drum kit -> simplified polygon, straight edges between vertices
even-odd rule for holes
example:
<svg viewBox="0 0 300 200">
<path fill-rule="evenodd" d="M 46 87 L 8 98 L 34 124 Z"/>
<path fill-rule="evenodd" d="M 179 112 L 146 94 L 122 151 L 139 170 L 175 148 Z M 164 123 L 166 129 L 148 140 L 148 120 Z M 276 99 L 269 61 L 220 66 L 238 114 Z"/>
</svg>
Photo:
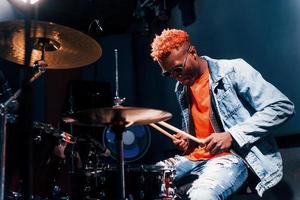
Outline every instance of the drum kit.
<svg viewBox="0 0 300 200">
<path fill-rule="evenodd" d="M 89 109 L 63 115 L 62 118 L 64 122 L 73 125 L 80 125 L 91 127 L 106 127 L 110 130 L 105 137 L 110 138 L 112 133 L 114 133 L 114 150 L 113 154 L 117 161 L 117 165 L 101 164 L 102 165 L 92 163 L 83 168 L 86 179 L 86 183 L 84 187 L 84 199 L 90 200 L 119 199 L 173 199 L 174 195 L 171 186 L 173 174 L 173 169 L 167 169 L 156 167 L 152 165 L 141 165 L 135 166 L 125 165 L 124 156 L 124 142 L 123 136 L 129 128 L 135 125 L 148 125 L 155 126 L 155 123 L 160 123 L 171 118 L 171 114 L 165 111 L 154 109 L 134 107 L 126 107 L 121 105 L 124 100 L 118 97 L 118 82 L 117 53 L 116 56 L 116 95 L 113 107 Z M 0 22 L 0 57 L 4 59 L 20 65 L 25 65 L 26 56 L 29 56 L 29 66 L 40 69 L 30 78 L 29 82 L 32 83 L 48 69 L 58 70 L 78 68 L 93 63 L 101 57 L 102 51 L 100 46 L 96 41 L 85 34 L 71 28 L 53 23 L 41 21 L 31 21 L 29 33 L 29 40 L 26 36 L 26 28 L 22 20 Z M 33 122 L 33 127 L 61 139 L 68 144 L 74 144 L 81 139 L 64 132 L 57 130 L 46 124 Z M 3 128 L 2 155 L 2 172 L 5 172 L 5 149 L 6 143 L 5 117 L 7 113 L 6 106 L 11 102 L 17 99 L 20 93 L 19 89 L 14 95 L 1 105 L 1 113 L 4 118 L 2 124 Z M 22 195 L 12 191 L 5 199 L 22 199 Z M 37 199 L 72 199 L 72 197 L 51 198 L 52 194 L 47 197 Z M 1 195 L 3 200 L 4 189 L 1 188 Z M 26 52 L 28 48 L 26 46 L 30 47 L 30 53 Z M 34 138 L 39 141 L 39 136 Z M 25 44 L 25 40 L 30 44 Z M 1 182 L 4 183 L 3 177 Z M 108 143 L 107 146 L 112 145 Z"/>
</svg>

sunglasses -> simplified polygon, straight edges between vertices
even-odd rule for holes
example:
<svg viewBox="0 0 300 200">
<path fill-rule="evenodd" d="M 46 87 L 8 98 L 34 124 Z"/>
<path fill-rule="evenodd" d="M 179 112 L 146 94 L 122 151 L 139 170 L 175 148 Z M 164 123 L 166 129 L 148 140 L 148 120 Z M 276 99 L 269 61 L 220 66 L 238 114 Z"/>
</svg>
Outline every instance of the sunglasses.
<svg viewBox="0 0 300 200">
<path fill-rule="evenodd" d="M 162 76 L 168 77 L 172 75 L 174 75 L 176 77 L 182 75 L 183 72 L 185 67 L 188 55 L 188 54 L 190 47 L 191 46 L 189 46 L 186 53 L 183 64 L 178 65 L 173 67 L 169 70 L 162 72 Z"/>
</svg>

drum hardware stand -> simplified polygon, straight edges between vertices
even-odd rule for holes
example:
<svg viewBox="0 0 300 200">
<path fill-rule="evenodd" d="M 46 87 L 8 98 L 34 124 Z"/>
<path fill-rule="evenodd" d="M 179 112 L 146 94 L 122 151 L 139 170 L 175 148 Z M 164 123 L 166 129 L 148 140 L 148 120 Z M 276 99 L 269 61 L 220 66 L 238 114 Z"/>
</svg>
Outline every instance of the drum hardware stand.
<svg viewBox="0 0 300 200">
<path fill-rule="evenodd" d="M 1 154 L 0 158 L 1 162 L 1 170 L 0 177 L 1 181 L 0 196 L 0 200 L 4 200 L 4 192 L 5 186 L 4 188 L 5 180 L 5 174 L 6 154 L 6 146 L 7 132 L 6 127 L 7 123 L 8 107 L 11 103 L 15 102 L 20 95 L 21 93 L 21 89 L 19 89 L 5 102 L 0 104 L 0 117 L 1 119 L 0 124 L 1 144 L 0 142 L 1 150 Z M 37 79 L 45 72 L 47 68 L 47 64 L 43 61 L 39 63 L 41 61 L 36 61 L 33 67 L 37 69 L 38 69 L 38 71 L 34 73 L 28 82 L 31 84 Z"/>
<path fill-rule="evenodd" d="M 75 156 L 75 151 L 74 153 L 75 144 L 72 144 L 71 147 L 69 154 L 70 153 L 71 164 L 69 173 L 71 174 L 75 173 L 75 160 L 74 162 Z M 72 92 L 73 88 L 71 83 L 70 90 L 70 94 L 69 101 L 70 107 L 69 114 L 75 113 L 74 112 L 74 103 L 73 90 Z M 74 128 L 72 124 L 70 124 L 70 133 L 73 137 L 74 135 Z"/>
<path fill-rule="evenodd" d="M 31 8 L 29 2 L 26 2 L 24 11 L 24 20 L 19 20 L 4 22 L 0 22 L 0 32 L 7 33 L 9 34 L 7 38 L 0 43 L 0 47 L 3 51 L 0 52 L 0 57 L 4 59 L 26 67 L 31 67 L 34 65 L 40 65 L 40 62 L 45 60 L 44 57 L 49 58 L 47 61 L 47 69 L 71 69 L 85 66 L 96 61 L 101 56 L 102 52 L 100 45 L 96 41 L 84 34 L 74 29 L 53 23 L 40 21 L 32 21 L 31 19 L 34 15 Z M 3 200 L 4 196 L 4 180 L 5 162 L 6 130 L 5 131 L 9 109 L 6 105 L 20 96 L 20 90 L 18 90 L 10 100 L 0 105 L 0 172 L 0 200 Z M 29 171 L 25 174 L 24 182 L 29 181 L 23 184 L 26 188 L 24 190 L 24 195 L 26 200 L 29 199 L 32 191 L 31 185 L 31 163 L 27 160 L 26 163 Z M 28 78 L 32 76 L 27 74 L 27 70 L 20 74 L 20 79 L 29 85 L 42 74 L 45 70 L 39 66 L 39 72 L 37 73 L 28 82 Z M 79 55 L 78 51 L 83 49 L 89 49 L 83 53 L 86 54 L 80 59 L 74 59 Z M 40 52 L 38 54 L 32 53 L 32 48 Z M 31 116 L 23 118 L 29 122 L 31 120 Z M 34 56 L 42 54 L 41 59 Z M 72 37 L 72 40 L 64 39 L 68 37 Z M 31 105 L 29 105 L 27 110 L 31 110 Z M 63 44 L 67 48 L 60 48 Z M 30 61 L 32 61 L 38 60 L 35 64 Z M 25 95 L 27 93 L 22 89 Z M 9 46 L 13 48 L 5 48 Z M 10 56 L 12 55 L 20 55 L 18 56 Z M 80 55 L 83 55 L 81 51 Z"/>
<path fill-rule="evenodd" d="M 115 132 L 115 140 L 117 145 L 117 149 L 118 171 L 118 177 L 117 196 L 116 200 L 126 200 L 125 192 L 124 159 L 123 133 L 126 128 L 134 124 L 139 125 L 145 124 L 156 123 L 170 119 L 172 116 L 172 114 L 165 111 L 154 109 L 144 108 L 130 107 L 122 106 L 121 103 L 123 103 L 125 99 L 118 96 L 118 73 L 117 50 L 115 50 L 116 64 L 116 96 L 114 99 L 114 106 L 112 107 L 97 108 L 85 110 L 80 111 L 70 115 L 63 116 L 62 119 L 67 123 L 71 123 L 76 125 L 101 126 L 105 125 Z"/>
<path fill-rule="evenodd" d="M 122 115 L 121 111 L 117 111 L 119 112 L 116 112 L 111 121 L 110 125 L 112 130 L 115 134 L 115 139 L 117 144 L 117 148 L 118 174 L 117 196 L 118 200 L 127 200 L 125 194 L 125 182 L 124 161 L 124 154 L 123 139 L 122 135 L 125 130 L 126 127 L 130 125 L 122 116 Z M 116 88 L 114 100 L 114 106 L 112 107 L 122 107 L 122 102 L 123 104 L 126 98 L 120 98 L 119 95 L 119 85 L 118 64 L 118 50 L 116 49 L 114 50 L 115 54 L 115 63 L 116 67 L 115 72 L 115 80 Z"/>
<path fill-rule="evenodd" d="M 121 113 L 117 113 L 114 117 L 112 121 L 112 130 L 115 134 L 116 136 L 117 148 L 118 156 L 117 154 L 118 166 L 119 185 L 118 192 L 118 197 L 120 200 L 124 200 L 126 199 L 125 194 L 125 182 L 124 161 L 124 154 L 123 139 L 122 135 L 125 129 L 126 125 L 127 125 L 125 120 L 121 117 Z M 116 66 L 115 70 L 115 74 L 116 88 L 114 100 L 114 107 L 119 107 L 124 102 L 126 98 L 120 98 L 119 95 L 119 85 L 118 64 L 118 50 L 116 49 L 114 50 L 115 54 L 115 64 Z"/>
<path fill-rule="evenodd" d="M 127 98 L 120 98 L 119 95 L 119 82 L 118 67 L 118 50 L 116 49 L 114 50 L 115 54 L 115 63 L 116 67 L 115 72 L 115 77 L 116 75 L 115 80 L 116 88 L 114 100 L 114 107 L 118 106 L 122 106 L 121 105 L 125 100 Z"/>
</svg>

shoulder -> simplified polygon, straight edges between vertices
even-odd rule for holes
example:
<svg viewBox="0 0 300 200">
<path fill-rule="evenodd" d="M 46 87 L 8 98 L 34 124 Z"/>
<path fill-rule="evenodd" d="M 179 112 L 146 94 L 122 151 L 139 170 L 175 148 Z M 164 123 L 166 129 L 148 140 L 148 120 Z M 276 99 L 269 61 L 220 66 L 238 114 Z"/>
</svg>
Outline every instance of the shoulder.
<svg viewBox="0 0 300 200">
<path fill-rule="evenodd" d="M 202 57 L 202 58 L 208 61 L 209 64 L 213 64 L 220 67 L 228 69 L 234 69 L 236 67 L 240 67 L 238 66 L 247 64 L 249 65 L 245 60 L 241 58 L 229 59 L 215 59 L 205 56 Z"/>
<path fill-rule="evenodd" d="M 211 75 L 215 76 L 214 78 L 218 79 L 232 73 L 238 73 L 251 70 L 252 67 L 243 59 L 242 58 L 230 59 L 214 59 L 206 56 L 202 56 L 202 58 L 206 60 L 208 63 L 210 69 Z"/>
</svg>

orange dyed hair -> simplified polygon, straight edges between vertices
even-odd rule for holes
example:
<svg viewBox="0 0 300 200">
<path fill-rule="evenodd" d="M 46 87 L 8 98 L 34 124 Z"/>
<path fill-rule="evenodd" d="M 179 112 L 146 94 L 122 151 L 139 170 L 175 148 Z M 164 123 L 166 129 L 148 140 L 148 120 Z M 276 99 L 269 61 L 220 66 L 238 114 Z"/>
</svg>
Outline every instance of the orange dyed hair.
<svg viewBox="0 0 300 200">
<path fill-rule="evenodd" d="M 180 47 L 184 42 L 189 41 L 189 36 L 187 32 L 181 30 L 175 29 L 164 29 L 161 34 L 162 35 L 156 35 L 151 45 L 152 49 L 151 51 L 151 55 L 154 61 L 159 61 L 168 56 L 170 52 L 172 49 Z"/>
</svg>

